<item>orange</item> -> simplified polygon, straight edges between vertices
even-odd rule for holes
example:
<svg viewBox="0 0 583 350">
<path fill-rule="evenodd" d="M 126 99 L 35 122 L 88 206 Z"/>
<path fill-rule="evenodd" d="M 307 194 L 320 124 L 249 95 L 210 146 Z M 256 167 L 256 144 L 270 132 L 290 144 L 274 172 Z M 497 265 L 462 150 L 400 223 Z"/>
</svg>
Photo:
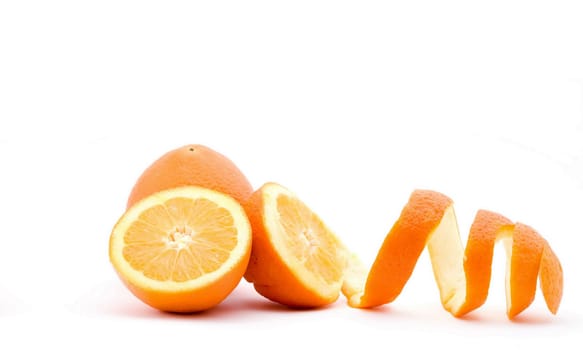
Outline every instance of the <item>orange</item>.
<svg viewBox="0 0 583 350">
<path fill-rule="evenodd" d="M 464 253 L 451 199 L 436 191 L 418 190 L 413 192 L 401 215 L 388 234 L 368 275 L 363 277 L 364 270 L 356 259 L 349 260 L 354 266 L 350 267 L 342 289 L 351 306 L 362 308 L 374 307 L 393 301 L 400 293 L 411 274 L 418 258 L 426 245 L 429 252 L 434 274 L 440 293 L 441 301 L 444 308 L 455 316 L 460 316 L 482 305 L 487 297 L 494 243 L 498 240 L 504 240 L 508 257 L 507 272 L 507 316 L 512 319 L 532 303 L 535 295 L 537 278 L 539 276 L 544 297 L 550 311 L 556 314 L 562 294 L 563 275 L 560 263 L 548 244 L 533 228 L 520 223 L 514 224 L 499 214 L 486 211 L 479 211 L 471 228 L 467 246 Z"/>
<path fill-rule="evenodd" d="M 245 206 L 253 231 L 252 253 L 245 277 L 261 295 L 271 300 L 288 306 L 302 308 L 322 306 L 333 302 L 338 298 L 346 262 L 345 251 L 340 241 L 315 213 L 286 188 L 274 183 L 267 183 L 256 191 Z"/>
<path fill-rule="evenodd" d="M 151 194 L 163 190 L 188 185 L 204 187 L 230 195 L 242 204 L 253 192 L 251 184 L 237 166 L 229 159 L 223 155 L 203 145 L 186 145 L 168 152 L 151 164 L 141 175 L 133 187 L 127 203 L 127 208 L 131 207 L 134 203 Z"/>
<path fill-rule="evenodd" d="M 175 312 L 194 312 L 208 309 L 220 303 L 237 285 L 242 278 L 249 260 L 251 249 L 251 229 L 243 208 L 239 203 L 229 196 L 213 190 L 192 186 L 185 186 L 157 192 L 139 201 L 123 214 L 113 229 L 110 237 L 109 252 L 110 260 L 119 276 L 132 293 L 145 303 L 159 310 Z"/>
</svg>

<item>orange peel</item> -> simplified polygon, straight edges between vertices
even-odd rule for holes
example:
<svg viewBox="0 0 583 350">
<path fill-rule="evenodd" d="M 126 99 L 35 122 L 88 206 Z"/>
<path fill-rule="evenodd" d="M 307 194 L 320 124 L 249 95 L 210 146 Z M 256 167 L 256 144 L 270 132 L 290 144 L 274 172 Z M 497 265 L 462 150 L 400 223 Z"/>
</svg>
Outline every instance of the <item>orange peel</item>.
<svg viewBox="0 0 583 350">
<path fill-rule="evenodd" d="M 411 274 L 422 251 L 427 247 L 443 307 L 454 316 L 459 317 L 481 306 L 486 301 L 490 280 L 492 259 L 495 242 L 502 241 L 506 247 L 507 259 L 506 279 L 507 315 L 509 319 L 514 318 L 530 305 L 535 298 L 537 277 L 548 309 L 556 315 L 562 296 L 563 274 L 561 264 L 547 242 L 530 226 L 520 223 L 514 223 L 500 214 L 484 210 L 478 211 L 471 227 L 465 251 L 462 245 L 452 199 L 438 192 L 425 190 L 415 190 L 400 216 L 387 235 L 368 274 L 358 259 L 353 255 L 349 261 L 342 289 L 350 306 L 358 308 L 371 308 L 391 302 L 398 297 Z"/>
</svg>

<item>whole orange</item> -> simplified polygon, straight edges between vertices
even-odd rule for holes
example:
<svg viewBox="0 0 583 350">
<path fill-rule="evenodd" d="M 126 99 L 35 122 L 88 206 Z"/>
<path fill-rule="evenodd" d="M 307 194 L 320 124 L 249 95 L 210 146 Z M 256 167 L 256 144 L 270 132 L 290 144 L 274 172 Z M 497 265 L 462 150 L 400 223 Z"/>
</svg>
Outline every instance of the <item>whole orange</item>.
<svg viewBox="0 0 583 350">
<path fill-rule="evenodd" d="M 236 165 L 225 156 L 205 146 L 193 144 L 183 146 L 168 152 L 151 164 L 140 176 L 134 186 L 128 199 L 127 208 L 144 198 L 152 194 L 164 190 L 184 186 L 198 186 L 214 190 L 229 195 L 240 203 L 245 202 L 253 192 L 252 185 Z"/>
</svg>

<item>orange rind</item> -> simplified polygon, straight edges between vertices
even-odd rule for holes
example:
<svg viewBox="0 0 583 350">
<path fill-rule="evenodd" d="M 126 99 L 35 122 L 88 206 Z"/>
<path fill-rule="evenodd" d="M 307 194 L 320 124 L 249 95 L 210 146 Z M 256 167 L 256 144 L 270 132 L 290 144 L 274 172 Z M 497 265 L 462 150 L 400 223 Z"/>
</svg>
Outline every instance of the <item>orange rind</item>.
<svg viewBox="0 0 583 350">
<path fill-rule="evenodd" d="M 532 228 L 522 223 L 514 223 L 499 214 L 483 210 L 478 212 L 472 225 L 465 250 L 462 246 L 452 200 L 443 194 L 433 191 L 415 190 L 398 219 L 386 237 L 368 274 L 357 259 L 351 259 L 342 290 L 352 307 L 369 308 L 386 304 L 397 298 L 409 278 L 422 251 L 427 247 L 443 307 L 454 316 L 459 317 L 479 307 L 485 302 L 489 287 L 494 246 L 497 241 L 504 241 L 507 254 L 506 291 L 507 299 L 507 315 L 509 319 L 514 318 L 531 304 L 534 299 L 538 279 L 548 308 L 553 314 L 557 312 L 562 295 L 563 281 L 563 272 L 559 261 L 547 242 Z"/>
<path fill-rule="evenodd" d="M 117 222 L 110 236 L 109 253 L 111 263 L 121 279 L 135 296 L 152 307 L 164 311 L 184 313 L 202 311 L 216 306 L 229 295 L 241 280 L 248 264 L 251 248 L 251 232 L 249 222 L 241 205 L 229 196 L 202 187 L 188 186 L 161 191 L 146 197 L 128 209 Z"/>
</svg>

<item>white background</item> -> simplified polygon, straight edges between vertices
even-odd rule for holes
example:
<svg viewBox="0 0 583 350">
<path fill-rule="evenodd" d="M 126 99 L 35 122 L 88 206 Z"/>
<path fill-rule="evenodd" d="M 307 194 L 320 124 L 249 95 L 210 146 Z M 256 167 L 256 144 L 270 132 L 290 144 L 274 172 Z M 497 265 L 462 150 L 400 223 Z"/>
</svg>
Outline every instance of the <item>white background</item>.
<svg viewBox="0 0 583 350">
<path fill-rule="evenodd" d="M 579 1 L 402 1 L 233 1 L 1 1 L 0 14 L 0 348 L 23 348 L 33 345 L 75 345 L 90 348 L 129 346 L 134 348 L 242 346 L 261 348 L 312 346 L 392 347 L 418 345 L 484 348 L 512 345 L 527 348 L 539 346 L 576 347 L 583 342 L 583 285 L 581 281 L 583 218 L 583 8 Z M 393 304 L 371 311 L 349 309 L 342 297 L 330 307 L 312 311 L 291 311 L 261 299 L 245 281 L 218 308 L 198 315 L 178 316 L 159 313 L 142 304 L 122 286 L 108 260 L 107 243 L 112 226 L 124 210 L 129 191 L 142 170 L 166 151 L 188 143 L 202 143 L 232 158 L 256 187 L 267 181 L 278 181 L 299 195 L 368 264 L 414 188 L 439 190 L 454 199 L 464 243 L 476 209 L 486 208 L 533 226 L 546 238 L 562 261 L 565 274 L 564 298 L 557 317 L 547 311 L 539 291 L 533 305 L 515 322 L 506 321 L 503 281 L 504 254 L 497 248 L 488 303 L 463 320 L 455 319 L 442 309 L 426 252 L 401 295 Z"/>
</svg>

